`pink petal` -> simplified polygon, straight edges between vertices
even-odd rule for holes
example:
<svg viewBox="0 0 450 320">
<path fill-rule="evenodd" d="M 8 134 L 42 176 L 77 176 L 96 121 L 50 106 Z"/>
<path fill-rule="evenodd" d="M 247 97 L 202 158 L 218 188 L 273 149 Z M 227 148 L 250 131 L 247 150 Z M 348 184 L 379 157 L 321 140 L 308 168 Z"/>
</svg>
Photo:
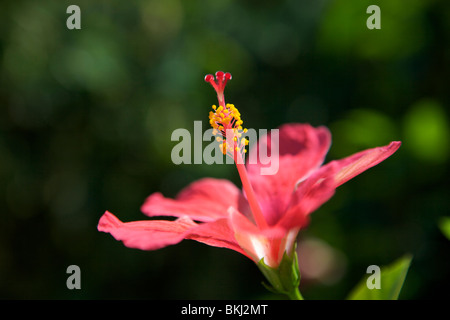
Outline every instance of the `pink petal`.
<svg viewBox="0 0 450 320">
<path fill-rule="evenodd" d="M 233 233 L 229 226 L 227 219 L 221 219 L 211 222 L 198 224 L 194 222 L 187 216 L 181 217 L 174 221 L 158 220 L 139 221 L 129 222 L 122 222 L 110 212 L 106 211 L 99 221 L 98 228 L 99 231 L 110 233 L 116 240 L 123 241 L 124 245 L 128 247 L 144 250 L 154 250 L 178 243 L 184 239 L 194 240 L 211 246 L 231 249 L 248 256 L 241 248 L 236 241 Z"/>
<path fill-rule="evenodd" d="M 326 127 L 321 127 L 315 128 L 308 124 L 285 124 L 279 127 L 279 134 L 278 141 L 272 141 L 272 132 L 259 138 L 258 143 L 249 151 L 249 160 L 247 164 L 247 169 L 250 176 L 255 175 L 261 175 L 261 168 L 268 168 L 271 164 L 262 164 L 259 160 L 258 154 L 264 153 L 267 148 L 269 157 L 278 150 L 280 164 L 278 172 L 274 174 L 282 179 L 290 182 L 292 189 L 298 180 L 302 180 L 312 171 L 322 164 L 331 144 L 331 135 L 329 131 Z"/>
<path fill-rule="evenodd" d="M 285 229 L 301 228 L 306 226 L 309 221 L 309 214 L 318 209 L 321 205 L 327 201 L 334 195 L 335 191 L 334 175 L 339 169 L 338 165 L 333 164 L 323 169 L 317 170 L 308 178 L 297 186 L 290 200 L 289 206 L 282 218 L 278 221 L 276 225 Z"/>
<path fill-rule="evenodd" d="M 235 238 L 234 233 L 230 228 L 228 218 L 223 218 L 212 222 L 208 222 L 199 224 L 196 228 L 191 229 L 187 235 L 186 234 L 186 239 L 190 239 L 198 241 L 214 247 L 221 247 L 231 249 L 238 252 L 248 256 L 246 252 L 240 247 Z"/>
<path fill-rule="evenodd" d="M 231 205 L 237 209 L 245 207 L 246 201 L 241 192 L 234 184 L 227 180 L 209 178 L 205 178 L 192 183 L 181 191 L 175 199 L 166 198 L 160 193 L 155 193 L 149 196 L 141 208 L 142 212 L 148 216 L 176 216 L 174 217 L 188 216 L 193 220 L 208 222 L 227 216 L 227 210 Z"/>
<path fill-rule="evenodd" d="M 262 212 L 266 221 L 269 226 L 273 225 L 281 218 L 285 211 L 292 195 L 294 188 L 291 184 L 282 179 L 277 179 L 277 176 L 260 176 L 254 175 L 251 180 L 252 185 Z"/>
<path fill-rule="evenodd" d="M 247 219 L 244 215 L 232 208 L 229 209 L 230 217 L 229 222 L 231 227 L 234 231 L 236 240 L 252 260 L 258 263 L 263 257 L 265 263 L 270 266 L 276 268 L 280 263 L 283 253 L 292 249 L 298 230 L 299 229 L 285 230 L 277 226 L 264 229 L 260 229 Z"/>
<path fill-rule="evenodd" d="M 249 177 L 265 217 L 269 225 L 273 225 L 279 220 L 286 210 L 295 187 L 298 182 L 304 180 L 322 164 L 331 143 L 331 135 L 328 129 L 324 127 L 315 128 L 307 124 L 287 124 L 279 127 L 279 139 L 278 143 L 279 153 L 279 169 L 277 173 L 273 175 L 261 175 L 261 169 L 271 165 L 254 164 L 260 147 L 263 151 L 267 146 L 269 155 L 277 149 L 272 146 L 271 134 L 261 137 L 257 146 L 251 149 L 249 159 L 247 166 Z"/>
<path fill-rule="evenodd" d="M 383 161 L 397 151 L 401 144 L 401 141 L 392 141 L 389 145 L 365 150 L 340 160 L 332 161 L 325 166 L 335 165 L 339 167 L 339 170 L 334 174 L 336 188 L 349 180 Z"/>
<path fill-rule="evenodd" d="M 109 233 L 117 240 L 123 241 L 124 245 L 131 248 L 135 248 L 143 250 L 155 250 L 166 246 L 175 244 L 184 239 L 186 231 L 196 226 L 196 225 L 193 221 L 186 217 L 182 217 L 174 221 L 155 220 L 153 221 L 137 221 L 124 223 L 121 221 L 110 212 L 106 211 L 100 219 L 97 230 Z"/>
<path fill-rule="evenodd" d="M 391 142 L 389 145 L 366 150 L 340 160 L 332 161 L 318 169 L 309 177 L 305 180 L 299 183 L 295 191 L 290 198 L 290 202 L 283 216 L 277 221 L 276 225 L 287 229 L 306 226 L 308 219 L 308 215 L 312 212 L 316 210 L 333 196 L 336 188 L 357 175 L 383 161 L 395 152 L 400 146 L 401 142 Z"/>
</svg>

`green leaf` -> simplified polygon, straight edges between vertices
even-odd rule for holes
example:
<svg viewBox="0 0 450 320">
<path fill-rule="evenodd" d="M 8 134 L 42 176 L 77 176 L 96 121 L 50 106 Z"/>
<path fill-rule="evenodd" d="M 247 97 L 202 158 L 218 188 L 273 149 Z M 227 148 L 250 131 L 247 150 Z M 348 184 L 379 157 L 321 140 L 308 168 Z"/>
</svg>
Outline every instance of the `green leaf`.
<svg viewBox="0 0 450 320">
<path fill-rule="evenodd" d="M 450 240 L 450 217 L 442 217 L 439 222 L 439 227 L 444 235 Z"/>
<path fill-rule="evenodd" d="M 376 283 L 376 272 L 370 273 L 366 276 L 363 279 L 352 291 L 347 299 L 350 300 L 397 300 L 401 290 L 409 268 L 412 259 L 412 255 L 406 255 L 390 265 L 380 268 L 381 272 L 379 276 L 380 289 L 375 288 L 369 289 L 370 286 Z"/>
</svg>

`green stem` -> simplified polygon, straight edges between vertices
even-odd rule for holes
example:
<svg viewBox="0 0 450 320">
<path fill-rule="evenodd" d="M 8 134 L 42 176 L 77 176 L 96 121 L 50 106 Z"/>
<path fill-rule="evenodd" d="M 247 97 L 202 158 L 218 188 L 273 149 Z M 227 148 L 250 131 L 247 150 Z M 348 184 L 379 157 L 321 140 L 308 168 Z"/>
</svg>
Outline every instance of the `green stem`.
<svg viewBox="0 0 450 320">
<path fill-rule="evenodd" d="M 304 300 L 304 299 L 300 292 L 298 287 L 296 287 L 293 291 L 287 294 L 290 299 L 293 300 Z"/>
</svg>

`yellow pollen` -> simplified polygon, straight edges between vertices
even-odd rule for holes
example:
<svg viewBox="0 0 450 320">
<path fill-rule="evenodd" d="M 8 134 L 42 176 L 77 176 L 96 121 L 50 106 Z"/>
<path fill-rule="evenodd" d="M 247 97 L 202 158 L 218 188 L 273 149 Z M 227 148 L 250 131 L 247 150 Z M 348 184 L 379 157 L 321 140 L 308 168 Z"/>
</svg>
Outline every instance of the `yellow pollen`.
<svg viewBox="0 0 450 320">
<path fill-rule="evenodd" d="M 246 133 L 248 129 L 243 129 L 242 124 L 241 115 L 235 106 L 231 104 L 226 104 L 225 107 L 213 105 L 212 108 L 215 111 L 210 111 L 209 116 L 209 121 L 213 129 L 213 135 L 219 135 L 215 139 L 219 142 L 223 142 L 219 146 L 223 154 L 233 155 L 234 151 L 241 152 L 246 152 L 245 148 L 248 144 L 248 140 L 244 138 L 241 139 L 242 133 Z M 227 144 L 227 138 L 231 138 L 232 143 Z M 231 134 L 231 136 L 226 136 Z"/>
</svg>

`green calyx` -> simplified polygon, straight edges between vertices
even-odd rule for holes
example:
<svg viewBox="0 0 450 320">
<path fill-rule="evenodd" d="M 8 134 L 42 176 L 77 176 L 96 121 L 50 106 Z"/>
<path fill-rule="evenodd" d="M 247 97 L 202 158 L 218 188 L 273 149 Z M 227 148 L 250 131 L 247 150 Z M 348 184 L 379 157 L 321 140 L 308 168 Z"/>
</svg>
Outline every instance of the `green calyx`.
<svg viewBox="0 0 450 320">
<path fill-rule="evenodd" d="M 264 283 L 262 284 L 270 291 L 279 294 L 287 295 L 291 300 L 304 300 L 299 290 L 300 276 L 298 265 L 297 253 L 293 249 L 293 254 L 290 256 L 285 252 L 279 266 L 276 269 L 269 266 L 264 263 L 264 257 L 259 261 L 257 265 L 270 284 Z"/>
</svg>

